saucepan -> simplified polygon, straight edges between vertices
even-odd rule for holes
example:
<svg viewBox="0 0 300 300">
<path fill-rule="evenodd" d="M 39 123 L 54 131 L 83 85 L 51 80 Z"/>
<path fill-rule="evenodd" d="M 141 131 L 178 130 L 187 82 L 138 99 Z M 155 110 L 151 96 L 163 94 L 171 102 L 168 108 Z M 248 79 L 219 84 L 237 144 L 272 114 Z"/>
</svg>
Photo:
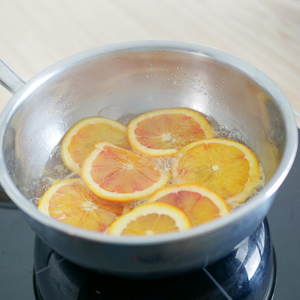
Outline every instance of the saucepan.
<svg viewBox="0 0 300 300">
<path fill-rule="evenodd" d="M 25 83 L 4 64 L 0 65 L 0 81 L 14 94 L 0 116 L 0 179 L 2 187 L 14 203 L 19 207 L 30 226 L 43 241 L 67 259 L 81 266 L 102 272 L 122 276 L 139 277 L 170 276 L 205 266 L 225 256 L 258 227 L 265 217 L 273 202 L 278 189 L 290 171 L 295 158 L 298 142 L 296 121 L 291 107 L 283 92 L 270 78 L 251 64 L 228 53 L 198 44 L 170 41 L 135 41 L 104 46 L 83 52 L 54 64 Z M 34 200 L 37 196 L 37 183 L 50 157 L 57 154 L 57 146 L 68 129 L 81 118 L 99 115 L 117 120 L 129 118 L 151 110 L 172 107 L 187 107 L 198 111 L 208 118 L 217 133 L 228 132 L 230 138 L 242 140 L 256 153 L 264 169 L 266 181 L 265 186 L 253 197 L 226 216 L 182 232 L 157 235 L 149 237 L 116 237 L 82 229 L 61 222 L 44 215 L 37 208 Z"/>
</svg>

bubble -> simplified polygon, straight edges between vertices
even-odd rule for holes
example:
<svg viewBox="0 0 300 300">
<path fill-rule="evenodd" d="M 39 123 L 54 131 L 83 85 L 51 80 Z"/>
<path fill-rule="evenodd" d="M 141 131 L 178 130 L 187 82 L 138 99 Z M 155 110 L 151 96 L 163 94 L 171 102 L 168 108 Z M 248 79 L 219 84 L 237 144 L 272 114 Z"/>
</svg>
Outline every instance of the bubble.
<svg viewBox="0 0 300 300">
<path fill-rule="evenodd" d="M 123 107 L 115 105 L 111 105 L 104 108 L 99 111 L 98 116 L 101 117 L 109 118 L 115 120 L 117 120 L 121 118 L 125 115 L 128 114 L 128 110 L 127 112 Z"/>
<path fill-rule="evenodd" d="M 35 206 L 37 206 L 40 198 L 39 197 L 35 197 L 30 199 L 29 198 L 29 202 Z"/>
<path fill-rule="evenodd" d="M 58 145 L 54 147 L 52 151 L 52 153 L 55 157 L 56 159 L 61 160 L 62 160 L 61 155 L 61 145 Z"/>
<path fill-rule="evenodd" d="M 166 157 L 152 158 L 152 159 L 155 165 L 166 172 L 170 172 L 170 165 L 171 157 L 167 156 L 165 156 Z"/>
<path fill-rule="evenodd" d="M 215 125 L 213 129 L 214 129 L 215 135 L 218 138 L 227 138 L 228 136 L 228 132 L 225 126 L 219 125 Z"/>
<path fill-rule="evenodd" d="M 119 122 L 125 125 L 126 126 L 128 125 L 130 121 L 138 116 L 137 114 L 126 114 L 126 115 L 117 120 Z"/>
<path fill-rule="evenodd" d="M 243 143 L 245 143 L 245 138 L 243 134 L 238 130 L 236 129 L 234 129 L 230 131 L 228 135 L 228 139 L 230 139 Z"/>
<path fill-rule="evenodd" d="M 141 199 L 133 201 L 130 206 L 132 209 L 138 206 L 147 202 L 147 201 L 146 197 L 145 199 Z"/>
</svg>

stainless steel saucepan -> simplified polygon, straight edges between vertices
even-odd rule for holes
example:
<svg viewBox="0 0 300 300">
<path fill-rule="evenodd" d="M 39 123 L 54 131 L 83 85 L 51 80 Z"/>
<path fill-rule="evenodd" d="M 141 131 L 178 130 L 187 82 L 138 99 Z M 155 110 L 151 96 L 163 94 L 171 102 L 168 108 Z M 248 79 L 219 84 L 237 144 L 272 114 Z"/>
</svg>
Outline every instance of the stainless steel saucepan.
<svg viewBox="0 0 300 300">
<path fill-rule="evenodd" d="M 297 128 L 292 109 L 284 94 L 273 81 L 254 66 L 230 54 L 211 48 L 195 44 L 169 41 L 139 41 L 110 45 L 83 52 L 55 64 L 25 83 L 2 63 L 0 67 L 0 81 L 14 94 L 2 113 L 0 119 L 0 177 L 1 185 L 12 200 L 23 212 L 26 219 L 37 235 L 61 255 L 82 266 L 101 271 L 126 276 L 143 277 L 166 276 L 205 266 L 225 256 L 261 223 L 271 206 L 277 191 L 291 169 L 297 150 Z M 184 232 L 145 237 L 114 237 L 70 226 L 43 215 L 29 200 L 36 197 L 36 183 L 53 150 L 67 130 L 76 122 L 85 117 L 103 114 L 116 119 L 126 115 L 143 113 L 151 110 L 171 107 L 186 107 L 194 109 L 208 116 L 212 123 L 221 125 L 215 127 L 216 132 L 224 130 L 230 133 L 230 137 L 241 139 L 257 154 L 265 171 L 266 185 L 258 194 L 227 216 Z"/>
</svg>

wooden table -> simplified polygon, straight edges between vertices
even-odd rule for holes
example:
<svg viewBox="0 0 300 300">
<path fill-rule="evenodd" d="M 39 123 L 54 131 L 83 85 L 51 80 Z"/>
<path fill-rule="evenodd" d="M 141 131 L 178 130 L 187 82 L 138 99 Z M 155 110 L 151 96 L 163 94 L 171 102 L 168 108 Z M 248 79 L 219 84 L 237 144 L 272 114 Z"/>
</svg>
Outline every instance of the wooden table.
<svg viewBox="0 0 300 300">
<path fill-rule="evenodd" d="M 197 0 L 103 0 L 13 0 L 2 1 L 0 12 L 0 58 L 10 66 L 22 79 L 26 81 L 50 65 L 64 58 L 84 50 L 107 44 L 131 40 L 164 39 L 193 42 L 210 46 L 221 49 L 236 55 L 252 63 L 266 73 L 279 85 L 286 95 L 294 109 L 300 111 L 300 2 L 293 0 Z M 0 88 L 0 112 L 11 96 L 4 88 Z M 300 118 L 297 118 L 298 126 L 300 126 Z"/>
</svg>

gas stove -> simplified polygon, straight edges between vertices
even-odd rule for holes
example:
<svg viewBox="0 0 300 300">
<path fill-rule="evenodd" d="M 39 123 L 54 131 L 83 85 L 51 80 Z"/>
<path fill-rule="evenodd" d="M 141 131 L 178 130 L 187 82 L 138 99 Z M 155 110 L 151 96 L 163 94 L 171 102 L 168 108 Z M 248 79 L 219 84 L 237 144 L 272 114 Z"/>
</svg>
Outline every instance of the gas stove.
<svg viewBox="0 0 300 300">
<path fill-rule="evenodd" d="M 280 188 L 273 205 L 265 220 L 259 225 L 256 231 L 235 247 L 229 255 L 221 260 L 207 267 L 180 276 L 162 279 L 140 280 L 134 280 L 109 276 L 87 270 L 75 265 L 59 255 L 34 234 L 24 219 L 21 212 L 10 202 L 0 202 L 0 299 L 34 299 L 39 300 L 92 299 L 183 299 L 187 300 L 218 299 L 231 300 L 240 299 L 267 300 L 271 299 L 278 300 L 300 299 L 300 287 L 299 283 L 300 275 L 300 224 L 299 220 L 300 208 L 300 151 L 299 149 L 292 169 L 287 178 Z"/>
</svg>

